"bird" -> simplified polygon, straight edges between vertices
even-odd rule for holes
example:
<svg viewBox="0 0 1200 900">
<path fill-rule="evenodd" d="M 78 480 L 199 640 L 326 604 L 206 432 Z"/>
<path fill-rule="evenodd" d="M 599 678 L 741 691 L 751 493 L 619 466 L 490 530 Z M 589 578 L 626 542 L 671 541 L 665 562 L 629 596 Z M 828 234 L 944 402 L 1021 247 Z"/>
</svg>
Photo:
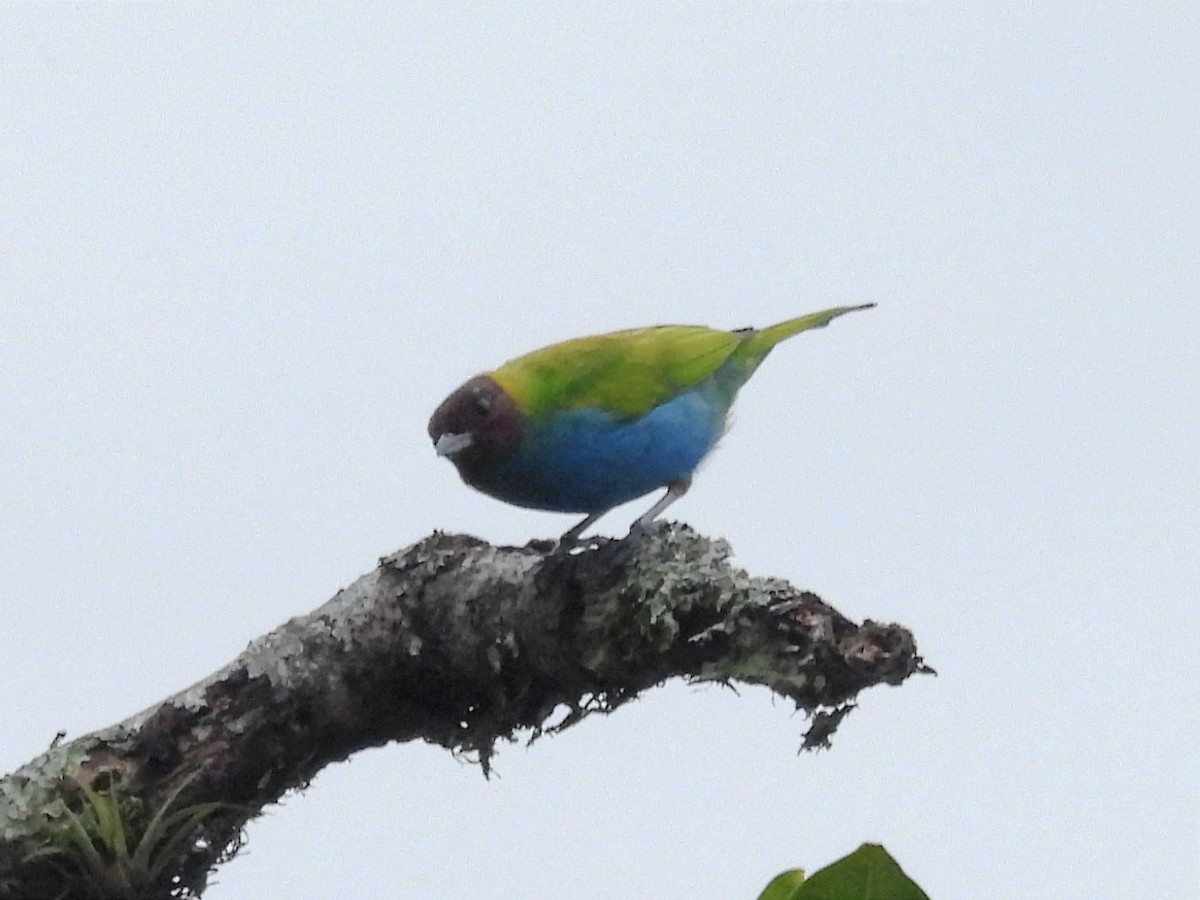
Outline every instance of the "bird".
<svg viewBox="0 0 1200 900">
<path fill-rule="evenodd" d="M 702 326 L 651 326 L 568 340 L 521 355 L 492 370 L 471 378 L 447 396 L 430 417 L 428 432 L 438 456 L 450 459 L 466 484 L 492 497 L 520 507 L 586 515 L 563 535 L 559 546 L 570 546 L 599 518 L 617 506 L 665 487 L 665 494 L 632 524 L 630 535 L 645 531 L 655 519 L 689 490 L 696 469 L 726 431 L 730 410 L 739 391 L 776 344 L 801 332 L 820 327 L 845 314 L 874 307 L 874 303 L 825 309 L 760 329 L 719 330 Z"/>
</svg>

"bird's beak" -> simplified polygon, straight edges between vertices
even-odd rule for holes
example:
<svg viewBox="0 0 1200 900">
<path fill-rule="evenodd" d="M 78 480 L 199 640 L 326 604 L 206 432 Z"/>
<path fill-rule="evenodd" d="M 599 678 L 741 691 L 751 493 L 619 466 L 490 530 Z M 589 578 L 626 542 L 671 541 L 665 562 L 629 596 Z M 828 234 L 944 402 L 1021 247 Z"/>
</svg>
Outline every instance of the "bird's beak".
<svg viewBox="0 0 1200 900">
<path fill-rule="evenodd" d="M 451 457 L 471 446 L 474 442 L 471 433 L 463 433 L 445 433 L 439 436 L 434 444 L 435 452 L 442 457 Z"/>
</svg>

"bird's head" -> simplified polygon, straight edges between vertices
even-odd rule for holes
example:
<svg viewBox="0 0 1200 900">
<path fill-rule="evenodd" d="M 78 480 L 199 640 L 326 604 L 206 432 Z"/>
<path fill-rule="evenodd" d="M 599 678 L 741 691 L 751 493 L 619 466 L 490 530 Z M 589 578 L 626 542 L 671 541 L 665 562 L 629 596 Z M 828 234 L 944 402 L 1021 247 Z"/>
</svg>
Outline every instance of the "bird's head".
<svg viewBox="0 0 1200 900">
<path fill-rule="evenodd" d="M 429 422 L 428 431 L 437 453 L 451 460 L 469 484 L 473 481 L 473 475 L 504 461 L 518 449 L 522 428 L 522 414 L 513 398 L 488 375 L 480 375 L 471 379 L 453 392 L 437 407 Z"/>
</svg>

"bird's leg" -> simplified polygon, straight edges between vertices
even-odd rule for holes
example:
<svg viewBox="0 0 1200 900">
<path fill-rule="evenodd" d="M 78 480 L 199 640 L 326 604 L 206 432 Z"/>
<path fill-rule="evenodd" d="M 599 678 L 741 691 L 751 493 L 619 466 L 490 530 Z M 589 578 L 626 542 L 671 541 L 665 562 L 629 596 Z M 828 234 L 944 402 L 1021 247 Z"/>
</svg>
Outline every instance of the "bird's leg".
<svg viewBox="0 0 1200 900">
<path fill-rule="evenodd" d="M 691 485 L 691 478 L 684 478 L 668 484 L 666 492 L 651 508 L 634 522 L 630 530 L 630 536 L 646 531 L 653 520 L 678 499 L 685 495 Z"/>
<path fill-rule="evenodd" d="M 589 515 L 562 535 L 559 541 L 559 548 L 568 548 L 573 545 L 582 533 L 610 510 L 604 509 Z"/>
<path fill-rule="evenodd" d="M 630 531 L 631 536 L 645 531 L 648 527 L 663 511 L 687 492 L 691 485 L 691 478 L 684 478 L 668 484 L 665 494 L 645 513 L 634 522 Z M 563 534 L 559 540 L 558 548 L 568 548 L 575 543 L 582 533 L 610 510 L 606 509 L 588 515 L 583 520 Z"/>
</svg>

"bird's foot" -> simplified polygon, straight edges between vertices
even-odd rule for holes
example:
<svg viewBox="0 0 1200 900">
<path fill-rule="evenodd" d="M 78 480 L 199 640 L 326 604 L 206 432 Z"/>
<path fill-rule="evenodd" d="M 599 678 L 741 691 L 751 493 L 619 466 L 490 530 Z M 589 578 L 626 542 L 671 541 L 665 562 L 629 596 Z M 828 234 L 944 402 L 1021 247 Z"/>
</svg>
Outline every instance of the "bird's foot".
<svg viewBox="0 0 1200 900">
<path fill-rule="evenodd" d="M 672 526 L 664 520 L 658 519 L 647 520 L 639 517 L 632 525 L 628 534 L 624 540 L 633 543 L 638 543 L 656 534 L 667 530 Z"/>
<path fill-rule="evenodd" d="M 552 553 L 556 555 L 567 555 L 581 552 L 591 545 L 596 544 L 597 537 L 581 538 L 577 532 L 573 534 L 569 532 L 560 537 L 554 545 Z"/>
<path fill-rule="evenodd" d="M 610 539 L 598 536 L 583 538 L 570 534 L 561 536 L 558 540 L 546 538 L 531 540 L 528 547 L 545 556 L 564 556 L 575 555 L 600 546 L 609 541 Z"/>
<path fill-rule="evenodd" d="M 557 551 L 558 547 L 561 542 L 545 538 L 534 538 L 527 543 L 526 547 L 536 553 L 544 556 Z"/>
</svg>

